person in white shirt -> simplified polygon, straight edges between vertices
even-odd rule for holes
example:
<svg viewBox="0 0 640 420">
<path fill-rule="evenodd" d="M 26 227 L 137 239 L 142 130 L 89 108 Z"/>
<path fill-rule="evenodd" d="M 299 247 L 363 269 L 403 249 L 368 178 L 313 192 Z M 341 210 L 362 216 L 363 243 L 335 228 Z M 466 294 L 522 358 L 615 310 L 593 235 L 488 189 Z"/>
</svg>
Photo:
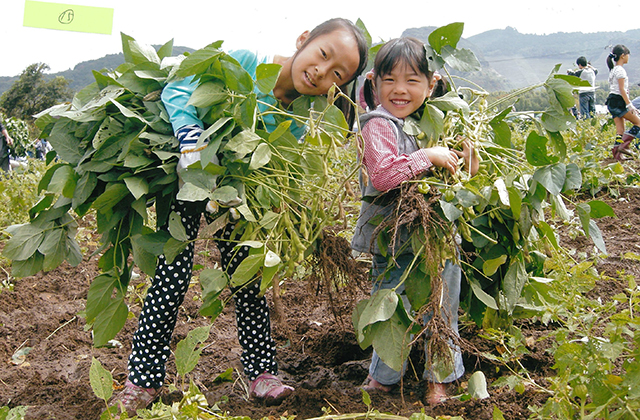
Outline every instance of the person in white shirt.
<svg viewBox="0 0 640 420">
<path fill-rule="evenodd" d="M 631 155 L 629 147 L 634 138 L 640 138 L 640 117 L 636 108 L 632 103 L 629 97 L 628 82 L 628 77 L 623 65 L 628 63 L 630 51 L 626 46 L 619 44 L 614 47 L 607 58 L 607 64 L 610 71 L 608 80 L 609 80 L 610 93 L 605 103 L 614 120 L 616 128 L 616 138 L 614 146 L 612 150 L 613 157 L 617 160 L 621 160 L 622 154 Z M 625 132 L 625 120 L 629 121 L 634 125 L 629 130 Z"/>
<path fill-rule="evenodd" d="M 591 86 L 579 87 L 579 95 L 580 115 L 582 119 L 592 118 L 595 114 L 595 81 L 598 70 L 591 65 L 583 55 L 576 60 L 576 64 L 578 65 L 578 70 L 572 71 L 571 70 L 566 73 L 580 78 L 588 82 Z"/>
</svg>

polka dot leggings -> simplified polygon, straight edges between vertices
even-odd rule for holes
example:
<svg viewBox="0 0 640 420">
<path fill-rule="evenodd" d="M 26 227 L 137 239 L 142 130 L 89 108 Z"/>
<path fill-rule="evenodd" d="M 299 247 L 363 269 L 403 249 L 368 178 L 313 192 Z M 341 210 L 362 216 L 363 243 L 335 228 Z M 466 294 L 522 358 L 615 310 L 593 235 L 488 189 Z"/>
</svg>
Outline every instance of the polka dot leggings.
<svg viewBox="0 0 640 420">
<path fill-rule="evenodd" d="M 178 310 L 187 292 L 192 272 L 194 248 L 191 242 L 184 251 L 169 265 L 162 254 L 159 258 L 153 283 L 149 289 L 139 319 L 138 328 L 133 337 L 132 348 L 128 365 L 130 382 L 145 388 L 160 388 L 163 384 L 165 376 L 165 365 L 170 354 L 170 342 L 177 318 Z M 241 359 L 246 377 L 252 380 L 265 371 L 277 375 L 277 364 L 275 360 L 275 343 L 271 336 L 269 310 L 265 296 L 259 297 L 260 283 L 259 282 L 233 289 L 239 341 L 243 349 Z M 216 242 L 222 256 L 222 266 L 230 276 L 248 254 L 248 247 L 234 248 L 235 243 L 229 241 L 233 230 L 234 225 L 228 225 L 221 231 L 222 239 Z M 178 202 L 172 206 L 172 210 L 179 214 L 190 240 L 196 238 L 200 226 L 201 210 L 193 203 Z"/>
</svg>

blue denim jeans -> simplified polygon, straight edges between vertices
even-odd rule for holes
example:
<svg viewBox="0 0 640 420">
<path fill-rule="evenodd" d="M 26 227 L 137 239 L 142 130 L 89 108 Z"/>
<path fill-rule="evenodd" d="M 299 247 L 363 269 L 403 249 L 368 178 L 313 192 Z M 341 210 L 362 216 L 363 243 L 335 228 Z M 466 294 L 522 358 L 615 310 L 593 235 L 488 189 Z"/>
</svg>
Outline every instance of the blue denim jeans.
<svg viewBox="0 0 640 420">
<path fill-rule="evenodd" d="M 581 118 L 584 119 L 592 118 L 595 114 L 595 92 L 585 92 L 579 94 L 579 101 Z"/>
<path fill-rule="evenodd" d="M 386 272 L 388 263 L 386 258 L 378 255 L 373 256 L 371 275 L 373 283 L 372 294 L 381 289 L 390 289 L 397 286 L 402 275 L 414 258 L 414 254 L 405 254 L 395 259 L 398 265 Z M 442 272 L 442 277 L 445 296 L 444 302 L 445 308 L 444 312 L 452 330 L 458 333 L 458 315 L 461 275 L 460 267 L 447 261 Z M 390 385 L 398 383 L 406 370 L 407 362 L 405 361 L 401 372 L 393 370 L 383 362 L 374 350 L 369 370 L 370 376 L 383 385 Z M 445 379 L 437 380 L 433 372 L 426 367 L 422 378 L 432 382 L 447 383 L 455 381 L 464 374 L 464 368 L 461 352 L 458 347 L 451 345 L 453 360 L 453 370 Z M 396 292 L 402 297 L 405 309 L 409 310 L 410 304 L 404 290 L 404 284 L 399 286 Z M 424 319 L 425 323 L 429 319 L 428 315 Z M 380 277 L 384 272 L 384 276 Z"/>
</svg>

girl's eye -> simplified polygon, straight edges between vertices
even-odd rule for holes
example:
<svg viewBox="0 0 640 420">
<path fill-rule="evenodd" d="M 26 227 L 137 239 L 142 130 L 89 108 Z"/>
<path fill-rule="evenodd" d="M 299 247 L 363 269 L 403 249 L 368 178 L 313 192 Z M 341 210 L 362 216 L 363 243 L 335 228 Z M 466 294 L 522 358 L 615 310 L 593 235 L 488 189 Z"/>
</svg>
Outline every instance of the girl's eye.
<svg viewBox="0 0 640 420">
<path fill-rule="evenodd" d="M 340 80 L 342 80 L 342 74 L 340 72 L 336 71 L 335 73 L 336 77 Z"/>
<path fill-rule="evenodd" d="M 327 56 L 326 52 L 322 49 L 320 49 L 322 57 L 325 58 L 327 58 Z"/>
</svg>

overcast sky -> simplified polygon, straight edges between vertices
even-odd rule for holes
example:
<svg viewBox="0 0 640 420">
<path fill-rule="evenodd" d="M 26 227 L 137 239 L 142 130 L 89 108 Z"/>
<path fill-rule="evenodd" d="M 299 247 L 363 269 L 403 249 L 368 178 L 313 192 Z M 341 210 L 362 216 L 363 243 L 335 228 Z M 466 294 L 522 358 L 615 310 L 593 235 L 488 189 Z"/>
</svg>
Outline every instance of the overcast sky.
<svg viewBox="0 0 640 420">
<path fill-rule="evenodd" d="M 43 62 L 50 66 L 53 73 L 73 68 L 77 63 L 121 51 L 121 31 L 144 44 L 163 44 L 173 38 L 175 46 L 185 46 L 197 49 L 217 40 L 224 40 L 224 49 L 247 48 L 273 54 L 290 55 L 294 50 L 296 37 L 301 33 L 332 17 L 343 17 L 355 21 L 359 18 L 364 22 L 375 41 L 386 40 L 400 36 L 404 29 L 428 26 L 441 26 L 454 22 L 465 22 L 464 38 L 493 29 L 516 28 L 520 33 L 545 34 L 560 32 L 579 32 L 622 31 L 640 28 L 640 23 L 637 18 L 640 7 L 637 2 L 609 1 L 587 7 L 581 5 L 590 2 L 547 0 L 526 1 L 478 0 L 431 1 L 426 0 L 374 1 L 327 0 L 315 2 L 296 0 L 269 1 L 263 0 L 159 0 L 151 1 L 129 0 L 62 0 L 57 3 L 113 8 L 113 29 L 110 35 L 51 30 L 23 26 L 25 4 L 24 0 L 3 1 L 2 21 L 0 25 L 0 49 L 3 53 L 0 62 L 0 76 L 18 76 L 30 63 Z"/>
</svg>

